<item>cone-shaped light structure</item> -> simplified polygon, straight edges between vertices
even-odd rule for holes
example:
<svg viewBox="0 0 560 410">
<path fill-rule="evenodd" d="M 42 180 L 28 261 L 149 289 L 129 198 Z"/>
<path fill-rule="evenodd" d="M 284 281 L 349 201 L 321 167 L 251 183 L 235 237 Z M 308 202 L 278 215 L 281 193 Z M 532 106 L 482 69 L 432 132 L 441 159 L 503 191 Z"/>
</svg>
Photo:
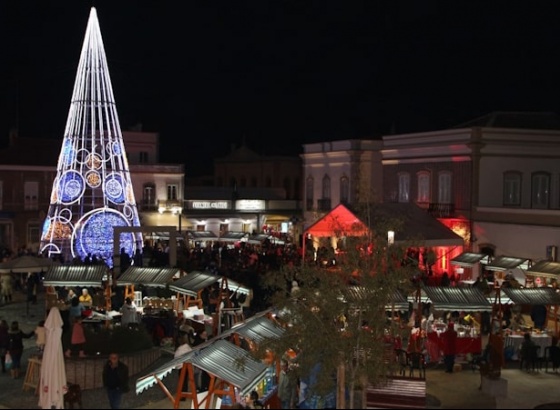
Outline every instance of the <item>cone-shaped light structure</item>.
<svg viewBox="0 0 560 410">
<path fill-rule="evenodd" d="M 61 255 L 66 263 L 77 257 L 83 260 L 87 255 L 96 256 L 112 267 L 113 247 L 113 227 L 123 227 L 140 226 L 137 208 L 130 176 L 129 168 L 119 122 L 96 10 L 92 8 L 90 14 L 80 58 L 62 145 L 57 167 L 57 174 L 53 185 L 48 214 L 44 224 L 41 240 L 41 251 L 51 256 Z M 143 247 L 141 233 L 125 233 L 121 234 L 119 247 L 131 255 Z"/>
</svg>

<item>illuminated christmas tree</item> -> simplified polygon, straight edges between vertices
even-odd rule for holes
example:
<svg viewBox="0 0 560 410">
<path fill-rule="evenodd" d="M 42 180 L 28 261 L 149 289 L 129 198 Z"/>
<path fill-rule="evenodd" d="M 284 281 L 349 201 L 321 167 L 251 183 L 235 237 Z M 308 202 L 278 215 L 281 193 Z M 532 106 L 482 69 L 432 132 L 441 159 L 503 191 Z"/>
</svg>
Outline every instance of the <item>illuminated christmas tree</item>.
<svg viewBox="0 0 560 410">
<path fill-rule="evenodd" d="M 95 8 L 91 8 L 90 14 L 79 63 L 57 168 L 57 174 L 53 185 L 48 214 L 44 223 L 41 240 L 41 251 L 51 257 L 61 255 L 66 263 L 77 257 L 83 260 L 89 255 L 105 261 L 109 266 L 113 266 L 113 227 L 136 227 L 140 225 L 129 169 L 115 102 L 103 43 Z M 121 233 L 119 250 L 124 248 L 129 255 L 134 255 L 137 249 L 142 249 L 142 233 Z"/>
</svg>

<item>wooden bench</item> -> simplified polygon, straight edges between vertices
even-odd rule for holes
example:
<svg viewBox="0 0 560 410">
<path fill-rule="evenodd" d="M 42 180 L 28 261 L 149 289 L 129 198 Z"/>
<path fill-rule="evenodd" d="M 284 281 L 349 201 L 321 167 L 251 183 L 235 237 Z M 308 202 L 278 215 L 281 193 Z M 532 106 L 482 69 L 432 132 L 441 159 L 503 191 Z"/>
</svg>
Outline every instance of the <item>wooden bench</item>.
<svg viewBox="0 0 560 410">
<path fill-rule="evenodd" d="M 426 408 L 426 378 L 421 378 L 399 377 L 394 376 L 387 379 L 386 382 L 379 385 L 372 385 L 368 386 L 366 394 L 366 409 L 374 409 L 378 408 L 387 409 L 422 408 Z"/>
</svg>

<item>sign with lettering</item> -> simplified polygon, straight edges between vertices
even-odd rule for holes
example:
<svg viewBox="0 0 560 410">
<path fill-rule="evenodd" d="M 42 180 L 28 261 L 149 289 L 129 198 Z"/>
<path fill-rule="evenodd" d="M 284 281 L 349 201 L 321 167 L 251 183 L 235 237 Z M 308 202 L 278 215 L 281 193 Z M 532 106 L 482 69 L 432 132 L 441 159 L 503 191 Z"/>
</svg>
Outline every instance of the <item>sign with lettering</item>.
<svg viewBox="0 0 560 410">
<path fill-rule="evenodd" d="M 237 200 L 235 203 L 235 209 L 237 210 L 246 211 L 261 210 L 265 210 L 265 201 L 263 200 L 243 199 L 245 200 Z"/>
<path fill-rule="evenodd" d="M 194 200 L 190 200 L 192 201 L 187 201 L 187 205 L 189 209 L 198 210 L 221 210 L 230 209 L 230 201 L 212 201 Z"/>
</svg>

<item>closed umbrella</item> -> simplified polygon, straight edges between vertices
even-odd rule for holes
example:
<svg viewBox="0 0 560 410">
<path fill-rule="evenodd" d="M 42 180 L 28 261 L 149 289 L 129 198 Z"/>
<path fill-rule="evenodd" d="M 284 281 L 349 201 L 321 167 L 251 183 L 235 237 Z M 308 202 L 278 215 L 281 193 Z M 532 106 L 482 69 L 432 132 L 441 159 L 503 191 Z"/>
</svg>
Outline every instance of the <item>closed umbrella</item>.
<svg viewBox="0 0 560 410">
<path fill-rule="evenodd" d="M 65 366 L 62 343 L 61 339 L 63 322 L 58 307 L 52 307 L 45 322 L 46 338 L 46 342 L 41 365 L 39 406 L 44 409 L 64 409 L 64 395 L 67 391 L 67 384 Z"/>
</svg>

